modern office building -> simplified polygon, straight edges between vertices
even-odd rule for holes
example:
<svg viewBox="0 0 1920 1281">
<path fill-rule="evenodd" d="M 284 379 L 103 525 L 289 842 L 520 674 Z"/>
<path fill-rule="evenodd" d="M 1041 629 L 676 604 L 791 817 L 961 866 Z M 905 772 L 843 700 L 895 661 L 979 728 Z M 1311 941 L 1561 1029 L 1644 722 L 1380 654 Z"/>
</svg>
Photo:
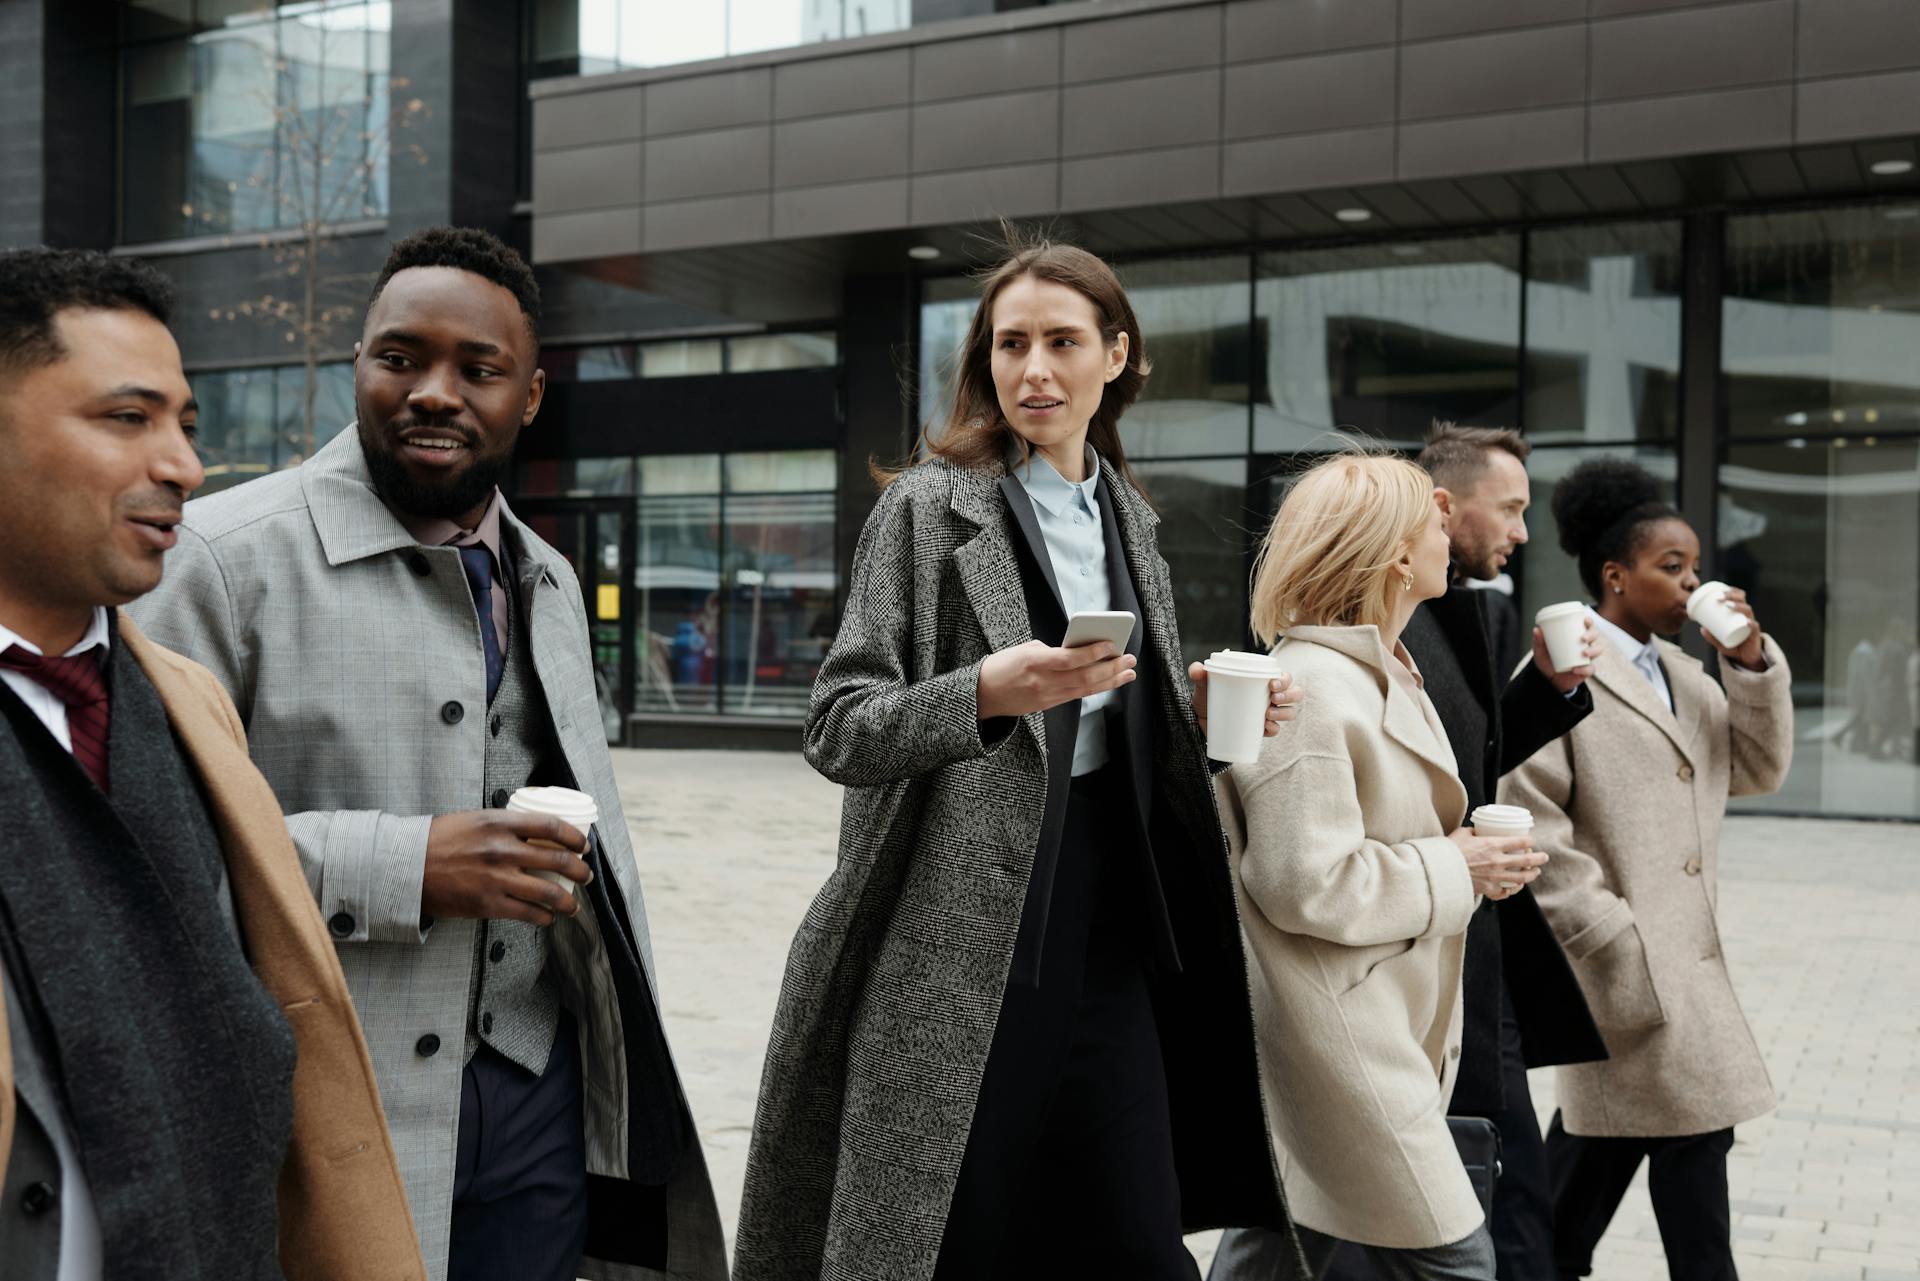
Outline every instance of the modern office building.
<svg viewBox="0 0 1920 1281">
<path fill-rule="evenodd" d="M 295 463 L 351 418 L 350 350 L 365 289 L 389 239 L 441 220 L 489 226 L 529 252 L 546 292 L 547 406 L 523 442 L 513 502 L 576 560 L 595 623 L 610 734 L 634 742 L 794 742 L 809 683 L 834 632 L 856 537 L 873 500 L 868 458 L 899 459 L 938 406 L 940 368 L 971 313 L 969 269 L 990 256 L 1000 216 L 1084 243 L 1117 263 L 1140 314 L 1155 374 L 1125 425 L 1128 451 L 1158 505 L 1190 652 L 1244 643 L 1248 561 L 1286 471 L 1350 432 L 1411 444 L 1432 417 L 1520 427 L 1535 444 L 1535 538 L 1513 569 L 1524 610 L 1578 591 L 1545 509 L 1557 478 L 1596 453 L 1637 457 L 1662 475 L 1705 540 L 1708 571 L 1747 588 L 1793 664 L 1800 739 L 1788 788 L 1759 809 L 1920 819 L 1920 657 L 1920 22 L 1910 0 L 760 0 L 309 0 L 0 0 L 0 242 L 93 244 L 150 257 L 176 274 L 188 301 L 181 339 L 201 402 L 213 485 Z"/>
</svg>

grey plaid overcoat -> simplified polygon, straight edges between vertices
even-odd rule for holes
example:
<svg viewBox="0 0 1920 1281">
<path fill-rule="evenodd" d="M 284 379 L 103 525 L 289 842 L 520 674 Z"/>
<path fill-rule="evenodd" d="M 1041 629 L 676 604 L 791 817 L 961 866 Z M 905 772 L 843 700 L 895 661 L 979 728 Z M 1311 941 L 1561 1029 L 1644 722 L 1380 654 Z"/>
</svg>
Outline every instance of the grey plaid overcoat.
<svg viewBox="0 0 1920 1281">
<path fill-rule="evenodd" d="M 735 1281 L 925 1281 L 934 1268 L 1011 962 L 1048 785 L 1043 713 L 1032 714 L 984 740 L 976 713 L 980 662 L 1032 636 L 1008 508 L 998 486 L 1004 467 L 969 471 L 934 460 L 906 472 L 883 493 L 861 536 L 841 627 L 813 688 L 805 755 L 822 774 L 846 785 L 838 863 L 793 939 L 763 1071 L 735 1255 Z M 1286 1227 L 1259 1086 L 1238 917 L 1203 742 L 1191 715 L 1167 567 L 1156 548 L 1156 516 L 1138 492 L 1102 462 L 1147 630 L 1142 662 L 1157 663 L 1162 700 L 1154 747 L 1161 782 L 1152 831 L 1184 967 L 1156 990 L 1187 1230 L 1230 1224 Z M 1169 879 L 1163 865 L 1182 860 L 1185 874 Z"/>
<path fill-rule="evenodd" d="M 252 757 L 277 794 L 323 918 L 329 918 L 353 1003 L 362 1022 L 430 1276 L 445 1276 L 475 921 L 441 920 L 422 933 L 419 895 L 431 816 L 481 807 L 486 678 L 470 591 L 454 548 L 419 548 L 374 492 L 356 430 L 350 426 L 303 465 L 188 504 L 179 544 L 167 557 L 163 584 L 129 610 L 154 639 L 208 666 L 229 690 L 246 727 Z M 653 970 L 640 882 L 600 721 L 580 588 L 569 564 L 502 506 L 503 539 L 514 554 L 533 658 L 567 768 L 599 806 L 602 855 L 626 905 L 626 925 L 651 986 Z M 554 926 L 553 952 L 582 1032 L 589 1174 L 625 1177 L 630 1099 L 620 1010 L 595 912 Z M 589 1259 L 582 1270 L 594 1279 L 724 1278 L 726 1265 L 719 1221 L 697 1136 L 690 1134 L 668 1189 L 666 1271 Z M 617 1195 L 592 1211 L 637 1222 L 649 1217 Z M 429 1034 L 444 1048 L 427 1055 L 418 1048 Z"/>
</svg>

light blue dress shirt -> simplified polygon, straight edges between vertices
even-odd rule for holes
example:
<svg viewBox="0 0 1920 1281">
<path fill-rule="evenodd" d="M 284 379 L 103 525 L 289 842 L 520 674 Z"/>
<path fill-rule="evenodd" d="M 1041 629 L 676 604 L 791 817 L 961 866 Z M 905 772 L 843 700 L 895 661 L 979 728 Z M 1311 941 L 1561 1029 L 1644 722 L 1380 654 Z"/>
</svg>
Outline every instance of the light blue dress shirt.
<svg viewBox="0 0 1920 1281">
<path fill-rule="evenodd" d="M 1096 491 L 1100 473 L 1096 451 L 1086 446 L 1086 481 L 1071 483 L 1036 452 L 1026 465 L 1014 465 L 1013 472 L 1032 502 L 1066 612 L 1105 611 L 1112 609 L 1103 526 Z M 1082 700 L 1071 774 L 1078 777 L 1102 767 L 1109 759 L 1105 710 L 1117 700 L 1117 691 L 1110 690 Z"/>
<path fill-rule="evenodd" d="M 1658 650 L 1651 641 L 1644 643 L 1638 641 L 1623 629 L 1593 611 L 1589 611 L 1589 617 L 1593 619 L 1598 629 L 1650 684 L 1670 713 L 1674 710 L 1673 696 L 1658 660 Z"/>
</svg>

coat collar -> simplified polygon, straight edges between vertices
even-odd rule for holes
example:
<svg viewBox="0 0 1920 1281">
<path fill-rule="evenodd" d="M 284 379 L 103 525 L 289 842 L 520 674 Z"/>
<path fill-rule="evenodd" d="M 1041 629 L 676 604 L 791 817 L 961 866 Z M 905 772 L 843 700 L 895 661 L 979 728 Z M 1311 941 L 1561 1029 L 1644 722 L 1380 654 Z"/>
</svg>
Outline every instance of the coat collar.
<svg viewBox="0 0 1920 1281">
<path fill-rule="evenodd" d="M 1675 707 L 1670 713 L 1642 672 L 1612 644 L 1603 645 L 1600 657 L 1594 661 L 1594 679 L 1661 731 L 1697 769 L 1700 765 L 1700 740 L 1705 714 L 1704 700 L 1697 685 L 1703 677 L 1702 664 L 1675 645 L 1657 637 L 1652 640 L 1665 671 Z"/>
<path fill-rule="evenodd" d="M 1396 660 L 1385 650 L 1379 629 L 1372 625 L 1355 626 L 1298 626 L 1287 629 L 1280 646 L 1291 640 L 1310 642 L 1341 654 L 1366 667 L 1385 696 L 1381 725 L 1384 733 L 1458 785 L 1458 764 L 1446 739 L 1435 731 L 1421 708 L 1389 672 L 1385 664 Z"/>
</svg>

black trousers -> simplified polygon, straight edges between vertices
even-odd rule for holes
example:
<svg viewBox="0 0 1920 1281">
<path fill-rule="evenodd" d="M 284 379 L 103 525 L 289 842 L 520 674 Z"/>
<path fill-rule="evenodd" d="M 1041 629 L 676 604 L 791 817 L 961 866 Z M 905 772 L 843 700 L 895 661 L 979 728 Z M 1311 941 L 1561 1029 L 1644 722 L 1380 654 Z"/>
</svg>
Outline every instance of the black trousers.
<svg viewBox="0 0 1920 1281">
<path fill-rule="evenodd" d="M 1505 1107 L 1497 1112 L 1458 1114 L 1482 1116 L 1493 1123 L 1500 1133 L 1502 1173 L 1495 1185 L 1489 1228 L 1493 1240 L 1498 1281 L 1554 1281 L 1557 1275 L 1553 1244 L 1552 1203 L 1547 1154 L 1531 1099 L 1517 1016 L 1509 996 L 1503 992 L 1503 1011 L 1499 1046 Z M 1339 1250 L 1325 1281 L 1367 1281 L 1375 1275 L 1362 1251 L 1350 1245 Z"/>
<path fill-rule="evenodd" d="M 1131 894 L 1138 868 L 1112 827 L 1116 816 L 1131 810 L 1112 768 L 1072 783 L 1037 986 L 1010 985 L 1005 994 L 935 1272 L 936 1281 L 980 1281 L 1041 1275 L 1125 1277 L 1132 1281 L 1197 1281 L 1197 1266 L 1183 1244 L 1163 1061 Z"/>
<path fill-rule="evenodd" d="M 574 1020 L 563 1012 L 545 1071 L 539 1078 L 482 1044 L 464 1070 L 447 1281 L 573 1281 L 585 1247 L 587 1228 L 585 1149 L 580 1055 Z"/>
<path fill-rule="evenodd" d="M 1562 1278 L 1586 1277 L 1592 1270 L 1592 1255 L 1643 1159 L 1649 1161 L 1649 1191 L 1672 1281 L 1737 1281 L 1730 1236 L 1730 1213 L 1726 1160 L 1734 1139 L 1731 1128 L 1692 1136 L 1645 1138 L 1586 1137 L 1567 1133 L 1557 1112 L 1550 1125 L 1545 1145 L 1552 1173 L 1556 1262 Z"/>
</svg>

